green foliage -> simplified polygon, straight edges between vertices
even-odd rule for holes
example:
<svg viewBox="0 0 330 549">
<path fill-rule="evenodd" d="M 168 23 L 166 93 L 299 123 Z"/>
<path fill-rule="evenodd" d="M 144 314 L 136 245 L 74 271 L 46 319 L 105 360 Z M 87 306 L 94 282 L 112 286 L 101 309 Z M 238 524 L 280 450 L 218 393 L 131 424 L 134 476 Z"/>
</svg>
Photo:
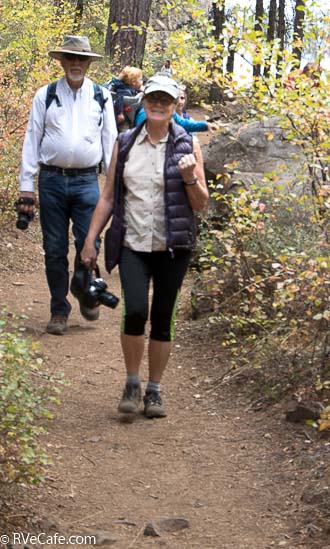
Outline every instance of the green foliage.
<svg viewBox="0 0 330 549">
<path fill-rule="evenodd" d="M 295 62 L 289 51 L 282 53 L 280 78 L 275 70 L 271 71 L 268 78 L 260 77 L 255 79 L 251 90 L 240 90 L 241 98 L 250 104 L 250 117 L 263 119 L 275 116 L 286 140 L 300 147 L 302 154 L 301 173 L 292 174 L 292 180 L 286 185 L 279 185 L 280 174 L 265 174 L 263 183 L 259 182 L 230 195 L 224 194 L 222 182 L 231 177 L 227 173 L 218 175 L 213 195 L 221 214 L 208 228 L 208 236 L 204 240 L 204 249 L 200 255 L 200 263 L 204 267 L 203 280 L 205 291 L 211 298 L 213 311 L 210 322 L 219 324 L 225 336 L 223 345 L 231 348 L 233 365 L 247 367 L 252 364 L 262 372 L 264 363 L 272 366 L 276 380 L 266 385 L 269 398 L 277 398 L 286 387 L 309 385 L 327 390 L 330 370 L 328 359 L 329 353 L 330 291 L 329 233 L 330 221 L 330 180 L 329 176 L 330 148 L 328 79 L 326 74 L 321 79 L 319 74 L 309 77 L 296 72 L 292 81 L 287 80 L 288 68 Z M 246 29 L 244 49 L 248 44 L 255 63 L 273 57 L 273 67 L 281 56 L 276 44 L 256 43 L 257 36 L 253 29 Z M 238 176 L 235 166 L 227 166 L 227 170 Z M 263 374 L 266 379 L 269 374 L 269 367 Z M 272 140 L 274 136 L 270 132 L 266 139 Z"/>
<path fill-rule="evenodd" d="M 297 372 L 297 358 L 306 371 L 298 376 L 316 384 L 316 375 L 320 381 L 328 378 L 330 370 L 326 365 L 326 351 L 330 319 L 330 274 L 329 243 L 324 230 L 330 220 L 330 209 L 325 209 L 321 222 L 315 212 L 319 205 L 318 197 L 298 196 L 270 185 L 262 188 L 255 186 L 248 190 L 242 188 L 235 194 L 223 195 L 220 188 L 215 189 L 213 196 L 222 212 L 216 229 L 213 224 L 208 229 L 208 235 L 200 260 L 203 270 L 203 280 L 205 291 L 212 299 L 213 304 L 210 322 L 220 324 L 223 337 L 222 345 L 231 348 L 233 364 L 237 367 L 252 364 L 259 369 L 265 364 L 272 364 L 274 359 L 285 371 L 284 378 L 294 379 Z"/>
<path fill-rule="evenodd" d="M 12 205 L 18 193 L 18 174 L 21 157 L 21 149 L 33 96 L 39 87 L 59 77 L 62 71 L 58 63 L 48 57 L 48 51 L 62 43 L 64 34 L 75 34 L 75 4 L 69 1 L 61 3 L 60 9 L 51 2 L 43 2 L 36 0 L 20 0 L 16 2 L 5 0 L 1 3 L 0 12 L 0 159 L 0 225 L 13 220 Z M 97 44 L 102 51 L 105 28 L 105 17 L 104 4 L 97 2 L 90 2 L 86 8 L 85 18 L 79 32 L 88 34 L 92 45 Z M 108 70 L 103 72 L 108 76 Z"/>
<path fill-rule="evenodd" d="M 38 439 L 45 431 L 43 424 L 45 419 L 51 419 L 52 415 L 47 406 L 58 402 L 58 395 L 62 382 L 61 377 L 56 379 L 42 370 L 43 362 L 37 345 L 26 340 L 20 332 L 15 319 L 8 323 L 9 315 L 2 311 L 0 315 L 0 481 L 5 482 L 24 482 L 30 484 L 35 484 L 43 480 L 45 467 L 50 463 L 50 459 L 46 452 L 40 445 Z"/>
</svg>

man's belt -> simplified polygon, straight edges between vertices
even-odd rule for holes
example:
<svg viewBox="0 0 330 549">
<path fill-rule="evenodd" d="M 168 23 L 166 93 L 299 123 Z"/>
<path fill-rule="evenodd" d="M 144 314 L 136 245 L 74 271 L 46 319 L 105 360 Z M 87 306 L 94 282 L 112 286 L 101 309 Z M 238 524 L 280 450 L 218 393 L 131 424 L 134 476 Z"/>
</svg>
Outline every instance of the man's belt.
<svg viewBox="0 0 330 549">
<path fill-rule="evenodd" d="M 91 173 L 96 173 L 98 169 L 98 167 L 97 166 L 86 168 L 62 168 L 57 166 L 42 164 L 39 166 L 44 170 L 58 173 L 59 174 L 65 176 L 72 176 L 70 177 L 78 176 L 82 174 Z"/>
</svg>

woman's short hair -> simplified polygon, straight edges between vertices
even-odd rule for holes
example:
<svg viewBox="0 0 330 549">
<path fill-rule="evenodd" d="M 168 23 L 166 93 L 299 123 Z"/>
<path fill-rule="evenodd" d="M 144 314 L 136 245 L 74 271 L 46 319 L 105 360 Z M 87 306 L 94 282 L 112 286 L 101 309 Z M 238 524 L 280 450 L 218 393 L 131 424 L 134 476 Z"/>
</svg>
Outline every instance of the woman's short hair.
<svg viewBox="0 0 330 549">
<path fill-rule="evenodd" d="M 142 70 L 136 67 L 127 66 L 123 68 L 123 69 L 119 75 L 119 79 L 121 80 L 126 84 L 130 86 L 138 79 L 141 78 L 142 80 Z"/>
</svg>

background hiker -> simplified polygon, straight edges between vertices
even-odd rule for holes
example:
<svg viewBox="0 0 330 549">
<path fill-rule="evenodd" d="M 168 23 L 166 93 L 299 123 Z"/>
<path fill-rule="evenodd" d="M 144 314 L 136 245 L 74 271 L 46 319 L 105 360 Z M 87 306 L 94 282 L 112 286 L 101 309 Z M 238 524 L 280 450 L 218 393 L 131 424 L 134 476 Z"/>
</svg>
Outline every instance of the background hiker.
<svg viewBox="0 0 330 549">
<path fill-rule="evenodd" d="M 172 77 L 173 73 L 173 71 L 171 67 L 171 62 L 170 60 L 166 60 L 163 65 L 160 72 L 169 77 Z"/>
<path fill-rule="evenodd" d="M 118 409 L 120 413 L 137 414 L 141 399 L 141 390 L 139 372 L 145 345 L 145 325 L 149 315 L 148 293 L 151 280 L 153 284 L 150 312 L 151 329 L 148 348 L 149 368 L 149 377 L 144 398 L 144 411 L 147 417 L 164 417 L 166 413 L 160 394 L 160 382 L 168 361 L 174 334 L 174 321 L 179 292 L 187 269 L 196 238 L 195 220 L 193 210 L 201 211 L 207 203 L 208 193 L 204 175 L 202 154 L 198 142 L 183 129 L 172 121 L 179 92 L 177 83 L 165 75 L 157 75 L 146 82 L 144 94 L 145 123 L 119 135 L 118 142 L 115 146 L 106 184 L 93 216 L 81 257 L 87 268 L 95 265 L 97 254 L 95 240 L 113 213 L 112 223 L 106 238 L 106 266 L 110 272 L 118 262 L 124 302 L 121 340 L 127 375 L 126 383 Z"/>
<path fill-rule="evenodd" d="M 187 100 L 186 86 L 182 85 L 179 85 L 179 94 L 176 109 L 176 113 L 183 118 L 186 118 L 191 119 L 191 117 L 187 114 L 186 110 Z"/>
<path fill-rule="evenodd" d="M 67 320 L 71 310 L 71 306 L 67 298 L 69 286 L 68 258 L 69 240 L 69 225 L 71 220 L 77 254 L 75 264 L 76 266 L 87 232 L 92 214 L 99 197 L 98 177 L 99 165 L 103 157 L 105 170 L 108 170 L 117 133 L 111 97 L 109 92 L 94 84 L 85 75 L 92 61 L 96 61 L 103 56 L 92 52 L 88 38 L 83 36 L 65 36 L 61 49 L 49 51 L 49 56 L 60 61 L 65 74 L 56 84 L 43 86 L 36 94 L 34 98 L 23 147 L 20 177 L 20 199 L 29 198 L 35 200 L 34 179 L 38 171 L 40 217 L 45 255 L 46 275 L 51 296 L 50 306 L 51 318 L 47 326 L 47 333 L 61 335 L 67 330 Z M 97 320 L 99 312 L 98 308 L 88 310 L 80 303 L 80 311 L 87 320 Z M 32 213 L 34 206 L 21 204 L 18 210 Z"/>
<path fill-rule="evenodd" d="M 125 109 L 129 108 L 124 105 L 124 97 L 135 97 L 140 91 L 141 93 L 143 87 L 142 70 L 136 67 L 126 66 L 121 72 L 118 78 L 114 77 L 103 85 L 113 94 L 114 108 L 118 131 L 122 131 L 129 128 L 129 122 L 125 113 Z"/>
<path fill-rule="evenodd" d="M 214 124 L 208 122 L 204 120 L 200 120 L 195 121 L 189 117 L 184 117 L 180 116 L 176 111 L 173 114 L 173 118 L 174 122 L 184 128 L 187 132 L 191 133 L 200 132 L 213 131 L 215 128 Z M 141 107 L 136 114 L 135 119 L 134 125 L 137 126 L 144 122 L 146 119 L 146 113 L 144 107 Z"/>
</svg>

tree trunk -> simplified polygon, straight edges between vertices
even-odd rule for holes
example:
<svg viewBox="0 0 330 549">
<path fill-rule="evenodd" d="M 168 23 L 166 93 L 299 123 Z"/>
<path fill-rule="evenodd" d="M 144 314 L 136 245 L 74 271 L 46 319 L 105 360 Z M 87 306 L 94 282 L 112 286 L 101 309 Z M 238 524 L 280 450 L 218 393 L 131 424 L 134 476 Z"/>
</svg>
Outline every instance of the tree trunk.
<svg viewBox="0 0 330 549">
<path fill-rule="evenodd" d="M 113 65 L 119 69 L 127 65 L 142 67 L 144 53 L 146 40 L 146 28 L 149 23 L 151 4 L 152 0 L 110 0 L 110 9 L 105 47 L 105 53 L 110 56 Z M 138 26 L 139 30 L 133 28 Z"/>
<path fill-rule="evenodd" d="M 208 67 L 211 74 L 214 76 L 216 72 L 220 69 L 222 76 L 223 74 L 223 49 L 224 51 L 223 29 L 225 21 L 225 0 L 222 3 L 220 8 L 216 0 L 212 3 L 211 11 L 212 15 L 214 28 L 213 31 L 213 35 L 216 41 L 218 41 L 222 46 L 221 50 L 216 51 Z M 209 99 L 210 103 L 218 103 L 222 102 L 223 93 L 220 87 L 216 81 L 213 81 L 210 88 L 209 95 Z"/>
<path fill-rule="evenodd" d="M 277 0 L 270 0 L 268 16 L 267 42 L 269 43 L 271 49 L 270 51 L 269 58 L 265 61 L 264 74 L 265 77 L 268 77 L 271 67 L 272 47 L 275 37 L 276 24 L 277 6 Z"/>
<path fill-rule="evenodd" d="M 285 47 L 285 34 L 286 30 L 285 19 L 285 0 L 279 0 L 278 15 L 278 25 L 277 36 L 279 40 L 280 44 L 280 52 L 283 52 Z M 281 62 L 283 57 L 280 53 L 277 60 L 277 76 L 278 80 L 282 74 Z"/>
<path fill-rule="evenodd" d="M 255 25 L 254 27 L 255 31 L 261 32 L 262 30 L 262 24 L 264 12 L 263 5 L 263 0 L 256 0 L 255 21 Z M 258 63 L 253 65 L 253 76 L 260 76 L 261 72 L 261 67 L 260 63 Z"/>
<path fill-rule="evenodd" d="M 294 45 L 293 48 L 293 54 L 296 58 L 300 65 L 302 53 L 302 43 L 304 35 L 304 30 L 303 26 L 305 15 L 305 9 L 306 0 L 296 0 L 295 9 L 294 27 L 293 36 Z"/>
<path fill-rule="evenodd" d="M 234 66 L 235 52 L 235 48 L 233 44 L 233 40 L 230 40 L 229 45 L 229 55 L 227 59 L 226 68 L 227 73 L 231 75 L 234 73 Z"/>
<path fill-rule="evenodd" d="M 60 17 L 61 16 L 63 15 L 64 7 L 64 0 L 53 0 L 53 3 L 56 9 L 56 15 Z"/>
<path fill-rule="evenodd" d="M 84 7 L 84 0 L 77 0 L 75 12 L 74 28 L 74 32 L 80 33 L 79 32 L 81 27 L 81 23 L 83 15 Z"/>
<path fill-rule="evenodd" d="M 213 33 L 214 37 L 218 40 L 220 39 L 220 42 L 223 43 L 223 28 L 225 21 L 225 2 L 222 3 L 221 7 L 220 9 L 216 2 L 214 2 L 212 8 L 212 12 L 214 28 Z"/>
</svg>

